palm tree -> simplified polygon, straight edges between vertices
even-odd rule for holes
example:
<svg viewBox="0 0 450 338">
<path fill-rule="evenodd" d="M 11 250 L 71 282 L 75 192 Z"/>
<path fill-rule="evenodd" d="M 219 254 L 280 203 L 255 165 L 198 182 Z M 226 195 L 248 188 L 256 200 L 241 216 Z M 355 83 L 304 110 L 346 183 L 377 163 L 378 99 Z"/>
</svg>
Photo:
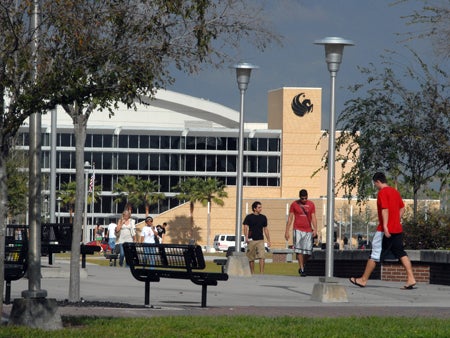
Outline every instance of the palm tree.
<svg viewBox="0 0 450 338">
<path fill-rule="evenodd" d="M 58 191 L 58 195 L 61 199 L 61 203 L 63 207 L 67 207 L 69 210 L 70 219 L 69 221 L 72 225 L 72 217 L 74 210 L 76 198 L 76 181 L 72 181 L 70 182 L 62 183 L 61 186 L 61 190 Z"/>
<path fill-rule="evenodd" d="M 113 192 L 118 194 L 116 199 L 114 199 L 114 203 L 119 203 L 124 202 L 126 203 L 125 210 L 132 212 L 133 206 L 138 206 L 141 202 L 139 195 L 139 186 L 137 180 L 135 176 L 124 176 L 120 177 L 118 181 L 114 186 Z"/>
<path fill-rule="evenodd" d="M 141 203 L 145 205 L 145 216 L 149 216 L 150 206 L 157 203 L 157 202 L 166 198 L 164 193 L 159 192 L 160 187 L 157 183 L 157 181 L 145 180 L 139 180 L 137 183 L 139 188 L 139 192 L 140 198 Z"/>
<path fill-rule="evenodd" d="M 70 217 L 69 222 L 72 223 L 72 216 L 74 211 L 76 196 L 76 181 L 72 181 L 61 184 L 61 190 L 57 191 L 57 196 L 61 198 L 61 202 L 62 206 L 68 208 Z M 94 186 L 94 203 L 99 199 L 101 191 L 102 186 Z M 87 201 L 89 206 L 92 202 L 92 198 L 93 198 L 91 193 L 89 193 Z"/>
<path fill-rule="evenodd" d="M 206 180 L 196 177 L 198 178 L 190 178 L 180 183 L 175 189 L 181 192 L 175 197 L 180 200 L 188 200 L 190 203 L 191 218 L 193 224 L 193 217 L 194 203 L 198 201 L 204 206 L 208 206 L 207 223 L 207 250 L 210 250 L 210 222 L 211 204 L 213 203 L 223 207 L 224 203 L 223 198 L 229 197 L 225 189 L 226 187 L 223 182 L 213 178 L 207 178 Z"/>
</svg>

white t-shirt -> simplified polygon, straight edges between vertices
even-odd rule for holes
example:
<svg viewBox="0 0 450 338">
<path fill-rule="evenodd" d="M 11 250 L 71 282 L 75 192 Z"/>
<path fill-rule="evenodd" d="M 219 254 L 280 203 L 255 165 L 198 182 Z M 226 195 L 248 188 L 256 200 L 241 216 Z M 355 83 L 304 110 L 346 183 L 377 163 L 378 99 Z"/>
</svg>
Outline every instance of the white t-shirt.
<svg viewBox="0 0 450 338">
<path fill-rule="evenodd" d="M 108 226 L 108 237 L 111 238 L 115 239 L 116 238 L 115 234 L 115 230 L 117 226 L 116 223 L 110 223 Z"/>
<path fill-rule="evenodd" d="M 141 239 L 143 236 L 143 243 L 151 243 L 151 244 L 155 243 L 155 238 L 154 233 L 152 228 L 148 226 L 146 226 L 142 229 L 141 234 Z"/>
</svg>

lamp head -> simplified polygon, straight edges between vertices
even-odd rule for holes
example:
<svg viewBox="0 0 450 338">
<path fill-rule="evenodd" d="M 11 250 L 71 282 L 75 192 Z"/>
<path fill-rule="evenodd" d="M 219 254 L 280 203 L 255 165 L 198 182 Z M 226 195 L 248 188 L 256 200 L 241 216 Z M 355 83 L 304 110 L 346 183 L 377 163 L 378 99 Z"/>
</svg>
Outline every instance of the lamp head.
<svg viewBox="0 0 450 338">
<path fill-rule="evenodd" d="M 84 165 L 84 169 L 89 169 L 91 166 L 89 161 L 85 161 Z"/>
<path fill-rule="evenodd" d="M 252 69 L 258 69 L 259 67 L 246 62 L 243 62 L 236 64 L 232 67 L 236 69 L 237 80 L 239 89 L 244 91 L 247 89 L 249 81 L 250 81 L 250 76 Z"/>
<path fill-rule="evenodd" d="M 326 37 L 326 38 L 319 40 L 314 41 L 314 44 L 323 45 L 325 46 L 325 54 L 329 72 L 336 73 L 339 69 L 340 64 L 342 61 L 343 51 L 345 46 L 352 46 L 355 44 L 351 40 L 347 40 L 339 37 Z"/>
</svg>

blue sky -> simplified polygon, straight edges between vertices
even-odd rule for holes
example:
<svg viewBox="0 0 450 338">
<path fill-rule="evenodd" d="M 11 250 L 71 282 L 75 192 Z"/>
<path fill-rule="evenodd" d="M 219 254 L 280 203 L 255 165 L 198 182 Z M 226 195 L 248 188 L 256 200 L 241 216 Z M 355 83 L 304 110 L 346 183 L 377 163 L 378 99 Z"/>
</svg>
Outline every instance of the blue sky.
<svg viewBox="0 0 450 338">
<path fill-rule="evenodd" d="M 399 68 L 412 61 L 412 57 L 404 47 L 405 43 L 395 34 L 419 29 L 419 27 L 406 26 L 406 21 L 400 17 L 411 14 L 413 10 L 422 8 L 422 2 L 413 0 L 401 5 L 391 6 L 392 0 L 316 0 L 312 1 L 292 0 L 265 0 L 260 2 L 264 4 L 266 14 L 273 24 L 275 30 L 284 37 L 282 46 L 273 45 L 263 52 L 251 47 L 246 46 L 237 52 L 237 57 L 242 60 L 260 66 L 258 70 L 252 72 L 250 83 L 245 95 L 244 122 L 267 122 L 267 94 L 269 90 L 285 87 L 323 87 L 322 118 L 322 127 L 328 129 L 330 107 L 329 100 L 330 75 L 325 62 L 324 47 L 312 44 L 315 40 L 330 36 L 342 37 L 353 41 L 355 46 L 345 48 L 343 60 L 336 81 L 336 113 L 342 110 L 344 101 L 352 97 L 346 88 L 350 85 L 360 82 L 364 79 L 358 71 L 356 66 L 367 66 L 370 62 L 382 69 L 380 56 L 386 54 L 386 50 L 395 50 L 405 57 L 399 59 Z M 217 102 L 239 111 L 240 99 L 234 70 L 226 67 L 220 70 L 208 68 L 196 75 L 187 75 L 176 72 L 176 83 L 168 89 Z M 416 40 L 407 43 L 426 60 L 432 60 L 431 48 L 428 41 Z"/>
</svg>

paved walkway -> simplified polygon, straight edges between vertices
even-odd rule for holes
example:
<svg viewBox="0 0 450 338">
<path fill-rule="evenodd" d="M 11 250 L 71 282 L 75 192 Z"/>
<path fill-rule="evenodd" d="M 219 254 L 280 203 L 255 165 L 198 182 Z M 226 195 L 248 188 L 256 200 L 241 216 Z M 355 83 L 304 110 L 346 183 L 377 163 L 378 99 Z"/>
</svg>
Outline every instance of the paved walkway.
<svg viewBox="0 0 450 338">
<path fill-rule="evenodd" d="M 129 317 L 144 316 L 148 317 L 174 315 L 244 315 L 326 317 L 353 316 L 394 316 L 450 318 L 450 286 L 422 284 L 418 284 L 414 290 L 402 290 L 403 282 L 370 281 L 370 285 L 364 288 L 357 287 L 349 283 L 347 279 L 338 279 L 339 283 L 347 288 L 348 303 L 323 303 L 310 300 L 314 284 L 319 282 L 318 277 L 305 277 L 262 275 L 255 275 L 251 277 L 233 277 L 217 286 L 208 287 L 207 308 L 200 308 L 201 294 L 201 286 L 196 285 L 187 280 L 164 279 L 160 282 L 151 284 L 150 300 L 151 308 L 144 308 L 144 283 L 135 280 L 127 268 L 100 266 L 89 264 L 81 280 L 80 295 L 87 302 L 110 302 L 127 304 L 137 306 L 132 308 L 111 307 L 59 306 L 60 315 L 91 315 Z M 53 268 L 43 268 L 43 276 L 40 287 L 48 292 L 48 297 L 61 301 L 68 299 L 69 280 L 68 276 L 69 262 L 56 260 Z M 12 282 L 11 299 L 20 298 L 22 291 L 28 289 L 28 279 Z M 4 305 L 3 317 L 8 318 L 12 305 Z"/>
</svg>

